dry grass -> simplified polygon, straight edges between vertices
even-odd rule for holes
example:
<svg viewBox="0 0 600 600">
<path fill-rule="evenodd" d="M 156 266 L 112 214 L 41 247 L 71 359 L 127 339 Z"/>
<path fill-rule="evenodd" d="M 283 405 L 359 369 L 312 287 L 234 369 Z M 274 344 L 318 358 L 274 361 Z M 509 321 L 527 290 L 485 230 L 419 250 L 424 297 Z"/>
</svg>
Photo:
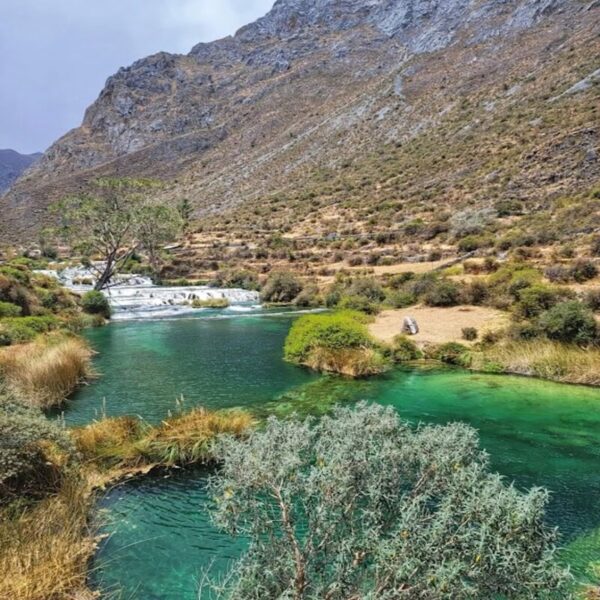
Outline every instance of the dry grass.
<svg viewBox="0 0 600 600">
<path fill-rule="evenodd" d="M 189 413 L 166 420 L 158 427 L 152 429 L 139 445 L 141 452 L 153 461 L 168 465 L 184 465 L 204 461 L 210 458 L 210 444 L 218 435 L 227 434 L 238 436 L 242 435 L 255 425 L 253 417 L 249 414 L 239 410 L 213 412 L 202 408 L 197 408 Z"/>
<path fill-rule="evenodd" d="M 186 414 L 175 416 L 154 427 L 132 417 L 123 417 L 98 421 L 73 432 L 77 447 L 86 460 L 101 468 L 128 467 L 134 468 L 153 464 L 162 466 L 185 465 L 211 460 L 210 445 L 218 434 L 242 435 L 256 424 L 251 414 L 240 411 L 209 411 L 200 407 Z"/>
<path fill-rule="evenodd" d="M 0 353 L 0 372 L 9 388 L 16 397 L 25 403 L 43 408 L 61 405 L 83 380 L 92 376 L 91 359 L 93 353 L 87 344 L 79 338 L 53 335 L 39 338 L 32 343 L 5 348 Z"/>
<path fill-rule="evenodd" d="M 476 358 L 473 366 L 477 368 L 479 362 L 497 367 L 504 372 L 538 377 L 559 382 L 600 386 L 600 349 L 584 349 L 544 340 L 535 340 L 527 342 L 511 342 L 498 345 L 484 351 L 482 357 Z"/>
<path fill-rule="evenodd" d="M 389 369 L 389 365 L 378 350 L 366 347 L 362 348 L 330 349 L 320 347 L 316 347 L 310 351 L 309 357 L 302 363 L 306 366 L 317 371 L 335 373 L 351 377 L 363 377 L 380 374 Z"/>
<path fill-rule="evenodd" d="M 80 481 L 68 480 L 59 493 L 29 508 L 19 510 L 13 506 L 0 513 L 0 600 L 73 600 L 93 597 L 85 589 L 88 570 L 88 561 L 94 550 L 94 541 L 87 525 L 87 520 L 90 503 L 90 495 L 86 484 Z"/>
</svg>

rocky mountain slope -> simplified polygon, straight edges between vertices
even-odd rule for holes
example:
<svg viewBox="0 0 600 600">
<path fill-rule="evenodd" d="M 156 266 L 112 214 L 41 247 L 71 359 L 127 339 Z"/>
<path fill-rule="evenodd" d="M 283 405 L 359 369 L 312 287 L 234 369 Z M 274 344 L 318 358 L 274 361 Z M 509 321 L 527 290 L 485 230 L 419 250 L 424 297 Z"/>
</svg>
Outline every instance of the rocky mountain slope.
<svg viewBox="0 0 600 600">
<path fill-rule="evenodd" d="M 41 158 L 42 154 L 37 153 L 29 155 L 23 155 L 13 150 L 6 149 L 0 151 L 0 195 L 10 188 L 10 187 L 24 171 Z"/>
<path fill-rule="evenodd" d="M 156 176 L 168 182 L 165 200 L 189 197 L 199 217 L 211 216 L 208 227 L 325 233 L 353 223 L 362 226 L 374 220 L 383 230 L 414 220 L 428 224 L 446 210 L 457 212 L 473 206 L 485 209 L 502 200 L 520 203 L 519 213 L 530 214 L 563 195 L 588 191 L 599 181 L 600 2 L 595 0 L 278 0 L 268 15 L 228 38 L 197 46 L 186 56 L 161 53 L 141 60 L 110 78 L 97 101 L 86 112 L 82 126 L 62 137 L 2 200 L 1 236 L 14 238 L 45 224 L 47 203 L 100 175 Z"/>
</svg>

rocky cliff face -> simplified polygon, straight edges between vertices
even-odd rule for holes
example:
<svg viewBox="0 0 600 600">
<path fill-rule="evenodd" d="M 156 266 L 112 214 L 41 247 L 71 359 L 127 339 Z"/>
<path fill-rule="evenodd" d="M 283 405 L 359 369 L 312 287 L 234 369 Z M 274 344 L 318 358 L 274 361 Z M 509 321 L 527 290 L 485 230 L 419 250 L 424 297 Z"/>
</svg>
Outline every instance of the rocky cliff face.
<svg viewBox="0 0 600 600">
<path fill-rule="evenodd" d="M 570 39 L 591 39 L 590 57 L 598 52 L 599 3 L 568 0 L 278 0 L 269 14 L 239 31 L 235 36 L 197 46 L 186 56 L 162 53 L 143 59 L 111 76 L 96 102 L 87 110 L 81 127 L 66 134 L 50 148 L 38 165 L 23 177 L 3 202 L 4 235 L 40 225 L 46 218 L 46 205 L 53 199 L 103 174 L 159 177 L 171 183 L 166 199 L 186 194 L 193 201 L 199 214 L 230 210 L 236 206 L 293 185 L 301 187 L 303 178 L 324 166 L 340 165 L 385 143 L 400 144 L 438 126 L 459 103 L 493 84 L 497 86 L 551 69 L 554 56 L 566 49 Z M 575 84 L 584 66 L 573 63 L 570 84 Z M 485 110 L 492 112 L 504 104 L 499 102 Z"/>
<path fill-rule="evenodd" d="M 13 150 L 7 149 L 5 150 L 0 150 L 0 195 L 7 191 L 22 173 L 41 158 L 42 154 L 38 153 L 29 155 L 23 155 Z"/>
</svg>

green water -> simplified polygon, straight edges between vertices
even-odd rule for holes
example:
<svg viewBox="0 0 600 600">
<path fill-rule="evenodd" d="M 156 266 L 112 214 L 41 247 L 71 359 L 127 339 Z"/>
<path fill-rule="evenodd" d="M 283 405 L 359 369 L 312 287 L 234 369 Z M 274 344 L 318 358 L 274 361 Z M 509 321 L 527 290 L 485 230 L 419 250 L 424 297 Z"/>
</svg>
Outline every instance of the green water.
<svg viewBox="0 0 600 600">
<path fill-rule="evenodd" d="M 580 579 L 587 579 L 587 564 L 600 558 L 600 390 L 512 377 L 479 375 L 455 370 L 399 370 L 381 378 L 365 381 L 351 381 L 330 377 L 317 377 L 281 361 L 282 344 L 292 319 L 276 318 L 240 317 L 228 320 L 196 319 L 115 324 L 88 334 L 99 354 L 95 362 L 104 377 L 78 394 L 65 416 L 69 423 L 87 423 L 105 405 L 109 415 L 135 413 L 156 421 L 174 407 L 174 400 L 183 393 L 189 406 L 197 404 L 213 407 L 244 405 L 259 411 L 311 413 L 326 409 L 333 402 L 355 402 L 361 398 L 394 406 L 406 420 L 439 423 L 460 420 L 477 427 L 494 468 L 521 487 L 543 485 L 553 492 L 547 520 L 560 528 L 569 547 L 565 556 Z M 197 598 L 197 583 L 203 572 L 222 573 L 244 547 L 243 540 L 232 540 L 212 528 L 207 510 L 209 503 L 205 490 L 206 472 L 180 473 L 132 482 L 112 490 L 101 502 L 102 516 L 108 520 L 104 530 L 112 535 L 102 544 L 95 563 L 94 584 L 106 591 L 121 589 L 125 598 L 145 600 L 191 600 Z"/>
</svg>

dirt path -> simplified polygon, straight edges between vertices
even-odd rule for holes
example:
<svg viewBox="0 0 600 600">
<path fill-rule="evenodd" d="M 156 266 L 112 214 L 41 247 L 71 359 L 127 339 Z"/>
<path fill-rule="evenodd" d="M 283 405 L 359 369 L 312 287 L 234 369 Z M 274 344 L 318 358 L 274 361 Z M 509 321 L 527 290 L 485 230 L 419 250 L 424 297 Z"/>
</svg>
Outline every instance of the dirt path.
<svg viewBox="0 0 600 600">
<path fill-rule="evenodd" d="M 481 335 L 487 331 L 500 330 L 508 324 L 508 315 L 500 311 L 485 307 L 463 306 L 448 308 L 434 308 L 422 306 L 417 306 L 406 309 L 383 311 L 369 327 L 371 334 L 377 339 L 384 342 L 391 342 L 395 336 L 401 334 L 404 318 L 409 316 L 415 318 L 420 328 L 420 333 L 410 338 L 419 344 L 428 343 L 439 344 L 453 341 L 466 343 L 462 337 L 462 329 L 466 327 L 475 327 Z"/>
</svg>

